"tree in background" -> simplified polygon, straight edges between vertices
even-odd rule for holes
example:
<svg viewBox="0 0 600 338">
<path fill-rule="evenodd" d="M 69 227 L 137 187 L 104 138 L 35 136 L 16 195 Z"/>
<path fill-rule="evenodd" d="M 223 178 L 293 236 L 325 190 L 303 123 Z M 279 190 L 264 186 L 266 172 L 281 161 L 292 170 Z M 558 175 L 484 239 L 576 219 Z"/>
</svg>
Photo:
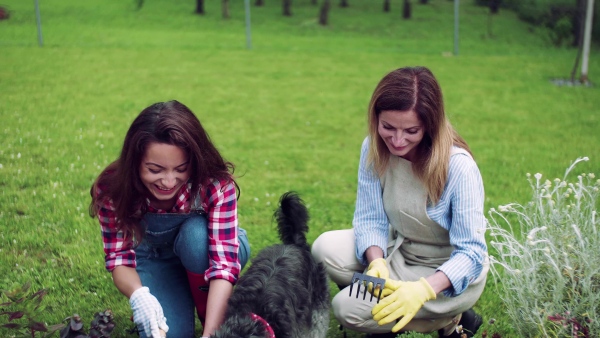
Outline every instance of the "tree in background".
<svg viewBox="0 0 600 338">
<path fill-rule="evenodd" d="M 587 7 L 587 0 L 577 0 L 577 13 L 574 18 L 573 29 L 574 38 L 573 41 L 573 45 L 577 47 L 577 51 L 575 61 L 571 73 L 570 79 L 571 83 L 575 83 L 575 78 L 579 67 L 579 63 L 582 57 L 583 49 L 583 38 L 585 26 L 585 19 Z"/>
<path fill-rule="evenodd" d="M 384 0 L 383 11 L 386 12 L 390 12 L 391 8 L 390 4 L 390 0 Z"/>
<path fill-rule="evenodd" d="M 582 46 L 584 32 L 586 12 L 587 4 L 587 0 L 576 0 L 577 4 L 576 14 L 573 17 L 573 32 L 574 38 L 572 44 L 574 46 L 578 46 L 578 47 Z"/>
<path fill-rule="evenodd" d="M 492 14 L 496 14 L 499 12 L 499 8 L 501 3 L 501 0 L 490 0 L 489 3 L 490 13 Z"/>
<path fill-rule="evenodd" d="M 255 5 L 256 6 L 262 6 L 264 5 L 264 1 L 262 0 L 256 0 Z"/>
<path fill-rule="evenodd" d="M 195 13 L 197 14 L 201 14 L 201 15 L 205 14 L 204 7 L 204 0 L 196 0 L 196 8 Z"/>
<path fill-rule="evenodd" d="M 229 4 L 229 0 L 222 0 L 222 17 L 225 19 L 229 19 L 230 17 Z"/>
<path fill-rule="evenodd" d="M 292 0 L 283 0 L 283 15 L 286 16 L 292 16 L 291 8 L 291 4 Z"/>
<path fill-rule="evenodd" d="M 490 10 L 488 15 L 487 36 L 491 38 L 492 37 L 494 37 L 493 30 L 493 18 L 499 11 L 499 7 L 501 0 L 489 0 L 488 5 L 488 6 Z"/>
<path fill-rule="evenodd" d="M 340 3 L 340 7 L 349 7 L 349 5 L 348 0 L 341 0 Z"/>
<path fill-rule="evenodd" d="M 319 20 L 319 24 L 325 26 L 329 25 L 328 24 L 328 17 L 330 6 L 330 0 L 324 0 L 322 5 L 320 9 Z"/>
<path fill-rule="evenodd" d="M 404 0 L 403 13 L 403 18 L 406 19 L 410 19 L 411 17 L 411 5 L 410 0 Z"/>
</svg>

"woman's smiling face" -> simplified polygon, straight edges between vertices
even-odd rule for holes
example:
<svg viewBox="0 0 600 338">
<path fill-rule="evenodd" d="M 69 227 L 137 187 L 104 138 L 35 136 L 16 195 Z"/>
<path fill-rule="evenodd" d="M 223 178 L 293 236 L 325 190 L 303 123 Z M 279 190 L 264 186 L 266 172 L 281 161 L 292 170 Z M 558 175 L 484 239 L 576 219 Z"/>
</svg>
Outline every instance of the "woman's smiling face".
<svg viewBox="0 0 600 338">
<path fill-rule="evenodd" d="M 424 129 L 414 110 L 405 111 L 393 110 L 384 110 L 379 114 L 378 131 L 379 135 L 383 139 L 391 154 L 401 157 L 412 162 L 416 151 L 416 148 L 422 140 L 424 136 Z"/>
<path fill-rule="evenodd" d="M 177 197 L 176 195 L 184 184 L 189 180 L 191 168 L 188 157 L 185 151 L 179 147 L 167 144 L 154 142 L 150 143 L 142 159 L 139 170 L 142 182 L 150 194 L 150 202 L 153 207 L 161 209 L 170 209 L 175 203 Z"/>
</svg>

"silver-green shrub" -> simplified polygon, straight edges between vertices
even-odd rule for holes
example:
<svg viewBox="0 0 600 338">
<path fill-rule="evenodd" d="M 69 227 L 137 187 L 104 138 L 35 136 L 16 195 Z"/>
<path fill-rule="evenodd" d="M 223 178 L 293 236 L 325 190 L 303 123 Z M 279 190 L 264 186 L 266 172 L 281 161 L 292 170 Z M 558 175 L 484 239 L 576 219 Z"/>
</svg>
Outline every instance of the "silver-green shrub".
<svg viewBox="0 0 600 338">
<path fill-rule="evenodd" d="M 523 337 L 600 337 L 600 237 L 598 233 L 599 223 L 597 211 L 600 182 L 592 173 L 573 177 L 569 175 L 578 162 L 587 161 L 586 157 L 577 159 L 566 171 L 563 179 L 545 180 L 541 174 L 527 175 L 533 194 L 532 200 L 524 205 L 513 203 L 489 209 L 489 233 L 491 237 L 491 269 L 499 292 L 506 306 L 506 310 L 516 331 Z"/>
</svg>

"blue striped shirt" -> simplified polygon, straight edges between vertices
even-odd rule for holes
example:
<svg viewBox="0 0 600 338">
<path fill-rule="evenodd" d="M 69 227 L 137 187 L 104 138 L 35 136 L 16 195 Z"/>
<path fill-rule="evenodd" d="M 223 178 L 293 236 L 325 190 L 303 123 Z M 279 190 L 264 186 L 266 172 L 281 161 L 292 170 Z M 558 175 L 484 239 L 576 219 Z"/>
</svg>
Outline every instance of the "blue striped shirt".
<svg viewBox="0 0 600 338">
<path fill-rule="evenodd" d="M 486 258 L 487 248 L 484 235 L 487 222 L 483 212 L 484 206 L 484 191 L 482 178 L 474 159 L 464 154 L 454 154 L 450 160 L 448 178 L 441 197 L 438 203 L 427 207 L 427 213 L 430 219 L 449 231 L 450 244 L 455 247 L 449 259 L 436 270 L 445 273 L 452 283 L 452 287 L 444 291 L 445 296 L 455 296 L 461 294 L 482 272 L 484 262 Z M 358 175 L 358 187 L 356 205 L 353 222 L 356 239 L 356 256 L 363 264 L 367 265 L 364 254 L 368 247 L 377 246 L 381 248 L 385 256 L 388 240 L 389 222 L 384 210 L 382 196 L 382 188 L 378 177 L 371 166 L 367 166 L 367 158 L 369 143 L 367 137 L 362 145 Z"/>
</svg>

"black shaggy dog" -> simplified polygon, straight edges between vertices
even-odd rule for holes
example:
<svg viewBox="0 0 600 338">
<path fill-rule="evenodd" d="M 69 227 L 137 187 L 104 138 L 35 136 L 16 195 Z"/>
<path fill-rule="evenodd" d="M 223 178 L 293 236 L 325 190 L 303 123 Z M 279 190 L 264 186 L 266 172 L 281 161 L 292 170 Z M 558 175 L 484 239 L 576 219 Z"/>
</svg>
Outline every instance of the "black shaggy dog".
<svg viewBox="0 0 600 338">
<path fill-rule="evenodd" d="M 329 321 L 329 292 L 327 275 L 324 266 L 313 259 L 306 238 L 309 217 L 307 209 L 297 194 L 293 192 L 287 192 L 280 197 L 280 205 L 274 216 L 277 220 L 279 236 L 283 244 L 276 244 L 265 248 L 252 260 L 252 264 L 239 280 L 229 300 L 224 322 L 211 338 L 270 338 L 274 335 L 278 338 L 319 338 L 326 337 Z"/>
</svg>

